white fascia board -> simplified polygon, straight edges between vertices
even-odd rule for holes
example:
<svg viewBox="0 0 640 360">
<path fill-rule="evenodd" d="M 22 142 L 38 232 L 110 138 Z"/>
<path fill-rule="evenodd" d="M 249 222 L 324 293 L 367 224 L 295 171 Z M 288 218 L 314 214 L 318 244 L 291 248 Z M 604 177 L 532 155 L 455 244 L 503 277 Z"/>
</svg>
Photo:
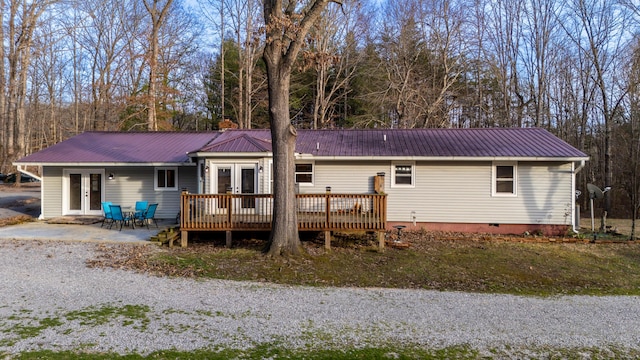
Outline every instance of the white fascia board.
<svg viewBox="0 0 640 360">
<path fill-rule="evenodd" d="M 373 161 L 377 160 L 390 161 L 533 161 L 566 162 L 585 161 L 589 160 L 589 157 L 470 157 L 448 156 L 400 156 L 396 157 L 390 156 L 316 156 L 309 154 L 296 154 L 296 159 L 307 160 L 332 160 L 337 161 L 341 160 L 356 161 Z"/>
<path fill-rule="evenodd" d="M 226 159 L 231 158 L 262 158 L 273 157 L 273 152 L 257 152 L 253 153 L 247 152 L 217 152 L 213 153 L 209 152 L 197 152 L 189 154 L 192 157 L 205 158 L 209 159 L 222 158 Z"/>
<path fill-rule="evenodd" d="M 178 163 L 168 162 L 170 163 L 162 162 L 140 163 L 116 162 L 108 163 L 104 162 L 100 162 L 96 163 L 92 162 L 76 162 L 42 163 L 20 162 L 14 162 L 13 164 L 17 166 L 48 166 L 91 167 L 132 167 L 130 166 L 138 167 L 142 166 L 159 167 L 196 166 L 197 164 L 193 162 L 182 162 Z"/>
</svg>

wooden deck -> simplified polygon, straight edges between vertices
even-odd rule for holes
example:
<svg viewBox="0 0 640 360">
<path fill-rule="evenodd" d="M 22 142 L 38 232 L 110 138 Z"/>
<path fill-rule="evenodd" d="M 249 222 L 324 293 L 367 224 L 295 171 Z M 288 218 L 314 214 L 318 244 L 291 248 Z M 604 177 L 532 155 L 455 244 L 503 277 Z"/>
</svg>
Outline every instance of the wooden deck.
<svg viewBox="0 0 640 360">
<path fill-rule="evenodd" d="M 231 231 L 270 231 L 272 218 L 273 204 L 272 194 L 191 194 L 184 192 L 181 197 L 181 214 L 180 225 L 182 233 L 181 245 L 186 247 L 188 232 L 197 231 L 227 231 L 227 244 L 230 245 Z M 376 194 L 343 194 L 326 193 L 322 194 L 297 194 L 298 227 L 300 231 L 325 231 L 325 246 L 329 246 L 331 231 L 377 231 L 381 237 L 386 228 L 386 212 L 387 208 L 386 195 Z M 382 245 L 384 240 L 379 240 Z"/>
</svg>

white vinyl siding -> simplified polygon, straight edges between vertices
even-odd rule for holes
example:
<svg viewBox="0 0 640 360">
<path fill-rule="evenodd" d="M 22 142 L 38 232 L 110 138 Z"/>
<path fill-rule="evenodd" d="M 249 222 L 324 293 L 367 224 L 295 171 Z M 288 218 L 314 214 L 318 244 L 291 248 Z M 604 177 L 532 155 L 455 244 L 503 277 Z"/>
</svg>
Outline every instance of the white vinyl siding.
<svg viewBox="0 0 640 360">
<path fill-rule="evenodd" d="M 314 187 L 300 187 L 300 193 L 324 193 L 329 185 L 333 193 L 353 193 L 358 194 L 373 193 L 373 183 L 372 176 L 379 172 L 386 172 L 385 186 L 389 188 L 389 176 L 390 162 L 386 161 L 368 161 L 364 163 L 360 163 L 345 161 L 315 161 L 314 166 Z"/>
<path fill-rule="evenodd" d="M 115 173 L 115 180 L 106 180 L 106 201 L 111 201 L 116 204 L 121 204 L 124 206 L 133 206 L 136 200 L 142 200 L 159 204 L 156 215 L 157 218 L 175 219 L 180 207 L 180 203 L 181 189 L 185 189 L 191 193 L 196 193 L 198 188 L 197 177 L 197 169 L 195 166 L 187 167 L 181 167 L 177 169 L 178 174 L 177 178 L 176 191 L 155 191 L 155 172 L 158 169 L 150 166 L 134 168 L 132 167 L 110 168 L 106 168 Z"/>
<path fill-rule="evenodd" d="M 388 221 L 412 221 L 414 214 L 416 222 L 473 223 L 500 224 L 556 224 L 567 225 L 571 224 L 571 219 L 565 215 L 571 206 L 571 163 L 564 164 L 533 162 L 518 162 L 517 197 L 493 197 L 491 188 L 493 162 L 415 162 L 415 187 L 400 188 L 392 187 L 389 173 L 385 177 L 385 191 L 388 196 Z M 388 161 L 372 161 L 364 163 L 341 161 L 316 161 L 314 170 L 315 182 L 313 187 L 299 188 L 302 193 L 323 193 L 326 186 L 331 186 L 333 193 L 373 193 L 373 177 L 379 172 L 388 172 L 392 163 Z"/>
<path fill-rule="evenodd" d="M 159 203 L 156 218 L 174 219 L 179 211 L 181 190 L 183 188 L 194 194 L 197 190 L 197 171 L 195 166 L 185 167 L 178 167 L 177 191 L 154 191 L 154 176 L 155 168 L 150 166 L 142 167 L 105 167 L 105 174 L 114 173 L 114 180 L 104 180 L 105 192 L 105 200 L 124 206 L 134 206 L 136 200 L 144 200 L 150 203 Z M 44 166 L 44 174 L 43 189 L 44 197 L 43 202 L 44 212 L 43 217 L 48 218 L 60 216 L 62 211 L 62 168 Z"/>
<path fill-rule="evenodd" d="M 62 215 L 62 175 L 63 171 L 61 167 L 43 167 L 43 179 L 41 183 L 42 189 L 42 193 L 45 197 L 41 202 L 41 206 L 43 213 L 41 214 L 45 219 L 48 218 L 58 217 Z"/>
</svg>

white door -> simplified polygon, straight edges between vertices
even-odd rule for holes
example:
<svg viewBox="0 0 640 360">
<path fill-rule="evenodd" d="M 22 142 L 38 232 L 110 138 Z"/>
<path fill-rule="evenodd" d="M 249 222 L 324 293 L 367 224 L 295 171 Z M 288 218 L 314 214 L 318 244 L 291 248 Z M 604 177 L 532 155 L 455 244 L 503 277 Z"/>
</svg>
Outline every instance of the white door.
<svg viewBox="0 0 640 360">
<path fill-rule="evenodd" d="M 216 193 L 221 194 L 231 193 L 232 194 L 255 194 L 257 190 L 257 163 L 248 163 L 246 164 L 219 164 L 214 166 L 214 173 L 212 179 L 214 183 L 212 187 Z M 250 198 L 245 198 L 233 204 L 234 209 L 238 210 L 243 209 L 255 209 L 255 200 Z M 226 207 L 224 204 L 218 204 L 218 209 L 221 210 Z"/>
<path fill-rule="evenodd" d="M 101 215 L 102 211 L 101 204 L 104 198 L 104 170 L 85 170 L 81 169 L 77 170 L 65 169 L 63 173 L 63 190 L 62 194 L 63 198 L 63 215 Z"/>
</svg>

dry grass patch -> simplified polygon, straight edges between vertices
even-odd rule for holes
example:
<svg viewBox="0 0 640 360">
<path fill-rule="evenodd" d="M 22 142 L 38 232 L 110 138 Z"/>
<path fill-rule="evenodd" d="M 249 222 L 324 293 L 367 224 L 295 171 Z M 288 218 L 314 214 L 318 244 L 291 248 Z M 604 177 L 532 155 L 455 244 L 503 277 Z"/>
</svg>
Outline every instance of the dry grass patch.
<svg viewBox="0 0 640 360">
<path fill-rule="evenodd" d="M 243 240 L 234 240 L 235 249 L 222 248 L 223 240 L 217 239 L 191 243 L 188 248 L 159 248 L 103 245 L 104 251 L 100 257 L 90 262 L 89 266 L 107 266 L 142 271 L 160 275 L 199 277 L 314 286 L 341 286 L 407 288 L 478 292 L 490 292 L 535 295 L 582 294 L 605 295 L 640 295 L 640 244 L 630 243 L 600 244 L 580 243 L 525 243 L 488 240 L 439 240 L 439 234 L 424 232 L 408 232 L 405 238 L 412 246 L 407 249 L 387 249 L 383 252 L 375 251 L 375 241 L 372 237 L 348 235 L 336 238 L 330 251 L 324 251 L 322 239 L 310 238 L 303 242 L 307 255 L 297 258 L 268 258 L 262 253 L 266 240 L 249 237 Z"/>
<path fill-rule="evenodd" d="M 15 216 L 6 218 L 0 218 L 0 227 L 15 225 L 34 221 L 34 218 L 30 216 L 26 215 L 19 215 Z"/>
</svg>

